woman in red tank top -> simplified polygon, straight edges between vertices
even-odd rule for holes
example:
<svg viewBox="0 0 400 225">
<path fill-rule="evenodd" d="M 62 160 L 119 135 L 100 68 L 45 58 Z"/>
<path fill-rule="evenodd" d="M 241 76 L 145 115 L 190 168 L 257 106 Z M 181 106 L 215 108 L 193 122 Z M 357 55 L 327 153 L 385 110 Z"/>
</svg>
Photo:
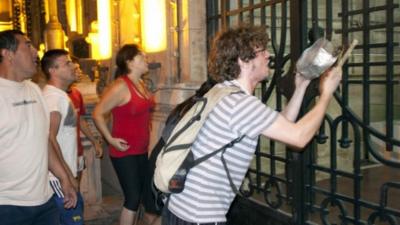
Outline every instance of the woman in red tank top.
<svg viewBox="0 0 400 225">
<path fill-rule="evenodd" d="M 115 73 L 116 80 L 107 88 L 93 112 L 93 117 L 97 127 L 109 144 L 109 150 L 111 161 L 116 172 L 124 194 L 125 199 L 120 219 L 120 225 L 129 224 L 133 224 L 134 218 L 142 197 L 146 171 L 148 160 L 147 156 L 150 132 L 151 112 L 154 107 L 154 99 L 150 92 L 146 87 L 141 79 L 142 75 L 148 72 L 148 66 L 144 53 L 140 51 L 137 45 L 129 44 L 122 47 L 118 52 L 116 58 L 117 69 Z M 107 125 L 107 116 L 111 113 L 112 117 L 112 130 L 110 131 Z"/>
</svg>

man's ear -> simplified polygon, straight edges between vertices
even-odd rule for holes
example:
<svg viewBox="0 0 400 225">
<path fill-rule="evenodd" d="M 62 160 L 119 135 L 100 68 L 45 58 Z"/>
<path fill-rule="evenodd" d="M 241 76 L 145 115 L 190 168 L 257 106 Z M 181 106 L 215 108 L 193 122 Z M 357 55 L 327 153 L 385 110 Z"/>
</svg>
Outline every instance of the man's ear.
<svg viewBox="0 0 400 225">
<path fill-rule="evenodd" d="M 10 61 L 13 57 L 12 51 L 11 51 L 7 49 L 1 49 L 0 51 L 1 57 L 2 55 L 3 60 L 8 60 Z"/>
<path fill-rule="evenodd" d="M 56 68 L 52 66 L 53 67 L 50 67 L 48 68 L 49 74 L 54 74 Z"/>
<path fill-rule="evenodd" d="M 244 67 L 245 62 L 240 59 L 240 57 L 238 57 L 237 62 L 238 60 L 238 64 L 241 68 Z"/>
<path fill-rule="evenodd" d="M 239 58 L 238 59 L 238 63 L 242 71 L 248 69 L 246 68 L 251 68 L 251 60 L 250 60 L 247 62 L 244 61 Z"/>
</svg>

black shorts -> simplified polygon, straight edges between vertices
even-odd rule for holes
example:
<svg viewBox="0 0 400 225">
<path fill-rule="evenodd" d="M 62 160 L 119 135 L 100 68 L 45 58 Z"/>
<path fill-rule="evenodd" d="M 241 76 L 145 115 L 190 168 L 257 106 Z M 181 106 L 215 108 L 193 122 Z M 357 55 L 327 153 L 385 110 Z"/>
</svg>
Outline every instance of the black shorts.
<svg viewBox="0 0 400 225">
<path fill-rule="evenodd" d="M 146 179 L 148 164 L 148 158 L 146 153 L 141 155 L 134 155 L 117 158 L 110 157 L 114 168 L 118 177 L 124 196 L 124 207 L 128 209 L 136 212 L 143 196 L 144 186 Z"/>
</svg>

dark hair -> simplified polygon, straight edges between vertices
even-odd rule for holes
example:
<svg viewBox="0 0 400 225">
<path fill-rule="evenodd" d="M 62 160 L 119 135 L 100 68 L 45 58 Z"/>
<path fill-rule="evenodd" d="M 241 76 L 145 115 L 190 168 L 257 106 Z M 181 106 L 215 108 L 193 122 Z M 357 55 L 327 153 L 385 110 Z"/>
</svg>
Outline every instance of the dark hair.
<svg viewBox="0 0 400 225">
<path fill-rule="evenodd" d="M 16 52 L 19 43 L 17 37 L 16 39 L 16 35 L 25 35 L 22 31 L 18 30 L 6 30 L 1 32 L 0 33 L 0 50 L 2 49 L 6 49 L 12 51 L 12 52 Z M 1 54 L 0 53 L 0 61 L 1 63 L 3 58 Z"/>
<path fill-rule="evenodd" d="M 265 48 L 269 40 L 268 35 L 266 32 L 265 26 L 240 26 L 240 27 L 232 29 L 219 33 L 214 39 L 208 60 L 208 68 L 211 76 L 215 81 L 220 82 L 237 78 L 240 73 L 240 68 L 238 62 L 239 57 L 242 61 L 247 62 L 256 57 L 255 48 Z"/>
<path fill-rule="evenodd" d="M 50 78 L 49 68 L 54 67 L 54 63 L 57 58 L 61 56 L 68 55 L 69 55 L 69 52 L 63 49 L 51 49 L 44 53 L 44 54 L 41 60 L 41 67 L 42 71 L 45 75 L 47 80 L 51 79 Z"/>
<path fill-rule="evenodd" d="M 128 67 L 126 62 L 127 60 L 131 60 L 137 55 L 141 53 L 141 51 L 138 45 L 134 44 L 125 44 L 118 52 L 116 58 L 116 64 L 117 68 L 115 72 L 114 77 L 115 79 L 123 75 L 127 75 L 130 71 Z"/>
</svg>

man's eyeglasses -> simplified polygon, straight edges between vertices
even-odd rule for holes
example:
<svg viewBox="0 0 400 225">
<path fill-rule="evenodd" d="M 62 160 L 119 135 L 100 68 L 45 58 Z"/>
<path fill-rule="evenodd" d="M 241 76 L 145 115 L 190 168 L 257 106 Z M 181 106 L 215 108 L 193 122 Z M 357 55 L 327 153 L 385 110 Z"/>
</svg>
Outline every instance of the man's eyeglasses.
<svg viewBox="0 0 400 225">
<path fill-rule="evenodd" d="M 265 53 L 266 49 L 265 48 L 261 48 L 263 49 L 255 50 L 254 53 L 256 55 L 260 53 Z"/>
</svg>

